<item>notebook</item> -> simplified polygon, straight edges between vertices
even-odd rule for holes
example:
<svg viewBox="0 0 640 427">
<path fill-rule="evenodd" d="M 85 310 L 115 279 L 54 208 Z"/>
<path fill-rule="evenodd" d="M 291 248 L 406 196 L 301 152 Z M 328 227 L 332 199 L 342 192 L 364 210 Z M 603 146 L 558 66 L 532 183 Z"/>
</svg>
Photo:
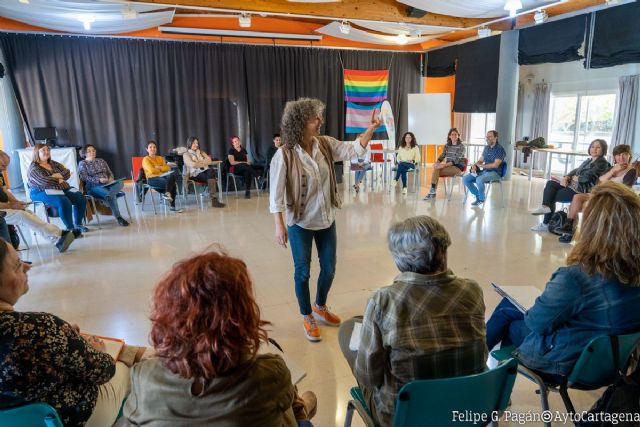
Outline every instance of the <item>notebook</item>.
<svg viewBox="0 0 640 427">
<path fill-rule="evenodd" d="M 495 283 L 491 283 L 491 285 L 496 292 L 503 297 L 506 298 L 520 310 L 524 313 L 534 305 L 536 298 L 540 296 L 542 292 L 541 290 L 534 286 L 507 286 L 499 285 Z"/>
<path fill-rule="evenodd" d="M 114 180 L 108 183 L 103 185 L 103 187 L 107 188 L 113 186 L 115 184 L 120 183 L 118 182 L 122 182 L 127 178 L 121 178 Z"/>
<path fill-rule="evenodd" d="M 105 344 L 105 353 L 109 354 L 114 360 L 118 360 L 118 358 L 123 349 L 125 344 L 124 340 L 116 338 L 100 336 L 95 335 L 84 332 L 81 332 L 80 335 L 85 338 L 93 336 L 97 338 L 102 340 Z"/>
</svg>

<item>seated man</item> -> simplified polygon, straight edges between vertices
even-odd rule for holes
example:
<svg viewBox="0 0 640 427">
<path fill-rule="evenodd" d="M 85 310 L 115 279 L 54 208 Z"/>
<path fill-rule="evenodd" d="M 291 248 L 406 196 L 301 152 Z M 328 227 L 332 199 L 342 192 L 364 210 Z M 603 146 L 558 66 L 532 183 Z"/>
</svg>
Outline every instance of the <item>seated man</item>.
<svg viewBox="0 0 640 427">
<path fill-rule="evenodd" d="M 417 216 L 392 225 L 388 233 L 388 246 L 400 273 L 391 285 L 378 290 L 369 298 L 362 324 L 360 343 L 357 352 L 349 350 L 349 343 L 356 318 L 343 322 L 339 334 L 340 347 L 362 390 L 373 415 L 381 426 L 391 426 L 397 395 L 401 387 L 412 380 L 453 377 L 483 372 L 488 351 L 484 342 L 485 336 L 483 292 L 474 280 L 459 278 L 447 267 L 447 249 L 451 242 L 449 234 L 439 222 L 429 216 Z"/>
<path fill-rule="evenodd" d="M 19 225 L 29 227 L 42 236 L 56 245 L 57 249 L 61 252 L 65 252 L 74 239 L 74 235 L 72 231 L 66 230 L 62 230 L 56 226 L 43 221 L 33 213 L 25 210 L 27 204 L 17 200 L 13 194 L 6 188 L 2 172 L 7 169 L 10 162 L 10 158 L 5 152 L 0 150 L 0 211 L 5 212 L 4 220 L 10 225 Z"/>
<path fill-rule="evenodd" d="M 476 199 L 472 204 L 475 207 L 485 202 L 485 182 L 495 181 L 501 178 L 500 171 L 501 165 L 504 161 L 506 157 L 506 153 L 504 149 L 498 142 L 498 132 L 494 130 L 489 130 L 486 135 L 487 146 L 483 149 L 483 153 L 477 162 L 471 166 L 471 172 L 463 177 L 463 183 Z"/>
</svg>

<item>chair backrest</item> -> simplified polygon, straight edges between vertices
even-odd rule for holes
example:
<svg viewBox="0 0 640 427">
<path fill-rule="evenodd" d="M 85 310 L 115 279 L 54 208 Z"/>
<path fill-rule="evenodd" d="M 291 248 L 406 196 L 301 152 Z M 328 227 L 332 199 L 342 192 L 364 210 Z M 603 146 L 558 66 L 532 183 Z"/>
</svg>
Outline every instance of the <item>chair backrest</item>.
<svg viewBox="0 0 640 427">
<path fill-rule="evenodd" d="M 36 402 L 6 409 L 0 409 L 0 426 L 18 426 L 41 427 L 64 427 L 55 409 L 45 403 Z"/>
<path fill-rule="evenodd" d="M 135 156 L 131 158 L 132 166 L 132 178 L 134 182 L 137 181 L 139 172 L 142 167 L 142 163 L 144 158 L 143 156 Z"/>
<path fill-rule="evenodd" d="M 611 341 L 609 336 L 601 336 L 594 339 L 585 347 L 568 377 L 568 385 L 575 385 L 582 388 L 588 387 L 593 388 L 598 388 L 612 384 L 616 377 L 615 365 L 613 361 L 613 356 L 611 346 Z M 634 349 L 640 342 L 640 332 L 618 336 L 619 358 L 618 365 L 621 369 L 625 367 Z"/>
<path fill-rule="evenodd" d="M 463 158 L 463 162 L 464 166 L 462 170 L 462 173 L 465 173 L 467 171 L 469 160 L 467 158 Z"/>
<path fill-rule="evenodd" d="M 501 179 L 504 178 L 507 172 L 507 162 L 505 161 L 503 161 L 500 166 L 500 177 Z"/>
<path fill-rule="evenodd" d="M 495 369 L 473 375 L 429 380 L 417 380 L 404 385 L 398 393 L 394 422 L 394 427 L 415 427 L 470 426 L 487 425 L 491 420 L 491 412 L 502 410 L 507 407 L 517 373 L 517 363 L 515 359 L 510 359 Z M 482 420 L 474 420 L 465 418 L 455 418 L 457 414 L 462 417 L 470 412 L 487 418 Z"/>
<path fill-rule="evenodd" d="M 371 153 L 371 162 L 378 163 L 384 162 L 384 153 Z M 383 150 L 384 148 L 383 144 L 381 143 L 372 143 L 368 145 L 371 150 Z"/>
</svg>

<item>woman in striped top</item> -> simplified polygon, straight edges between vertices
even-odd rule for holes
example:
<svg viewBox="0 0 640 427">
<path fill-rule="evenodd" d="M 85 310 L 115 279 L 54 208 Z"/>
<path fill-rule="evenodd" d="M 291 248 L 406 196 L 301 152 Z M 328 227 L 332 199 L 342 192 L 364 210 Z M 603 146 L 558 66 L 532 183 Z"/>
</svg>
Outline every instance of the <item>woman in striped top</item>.
<svg viewBox="0 0 640 427">
<path fill-rule="evenodd" d="M 438 158 L 438 162 L 435 162 L 432 177 L 430 191 L 423 200 L 430 200 L 435 198 L 439 177 L 448 177 L 460 175 L 465 167 L 464 162 L 466 153 L 466 149 L 460 138 L 459 131 L 455 128 L 451 128 L 448 134 L 447 143 L 443 152 Z"/>
<path fill-rule="evenodd" d="M 43 144 L 36 144 L 33 150 L 33 160 L 28 170 L 28 184 L 30 188 L 31 200 L 42 202 L 46 205 L 55 207 L 67 230 L 72 230 L 77 238 L 82 232 L 90 231 L 82 223 L 86 209 L 86 201 L 84 195 L 77 189 L 70 186 L 67 182 L 71 175 L 70 171 L 63 165 L 51 159 L 50 147 Z"/>
</svg>

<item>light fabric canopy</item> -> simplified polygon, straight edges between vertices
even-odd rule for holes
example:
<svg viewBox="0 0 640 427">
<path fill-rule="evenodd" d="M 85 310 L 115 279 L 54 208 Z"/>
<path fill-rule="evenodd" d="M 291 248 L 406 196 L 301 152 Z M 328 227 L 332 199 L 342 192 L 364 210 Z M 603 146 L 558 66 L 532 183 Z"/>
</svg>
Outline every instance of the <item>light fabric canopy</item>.
<svg viewBox="0 0 640 427">
<path fill-rule="evenodd" d="M 315 31 L 329 36 L 341 38 L 359 42 L 387 45 L 398 45 L 396 36 L 376 34 L 351 27 L 349 34 L 343 34 L 340 30 L 340 23 L 335 21 L 323 27 L 316 29 Z M 438 36 L 416 37 L 407 36 L 407 44 L 417 44 L 437 37 Z"/>
<path fill-rule="evenodd" d="M 30 0 L 28 4 L 22 3 L 16 0 L 0 2 L 0 15 L 4 17 L 32 25 L 65 32 L 95 34 L 114 34 L 131 32 L 170 23 L 173 18 L 174 10 L 165 7 L 140 4 L 109 3 L 104 1 L 82 0 Z M 90 29 L 85 29 L 85 22 L 89 22 Z"/>
<path fill-rule="evenodd" d="M 490 18 L 506 16 L 510 13 L 504 10 L 505 0 L 403 0 L 398 1 L 402 3 L 428 12 L 459 17 L 470 18 Z M 552 3 L 554 1 L 522 0 L 523 10 L 531 9 Z"/>
<path fill-rule="evenodd" d="M 459 27 L 454 27 L 438 26 L 414 24 L 402 23 L 381 22 L 377 22 L 358 20 L 350 20 L 350 22 L 364 28 L 389 34 L 404 34 L 408 36 L 412 36 L 419 32 L 420 36 L 428 35 L 439 34 L 458 29 L 462 29 Z"/>
</svg>

